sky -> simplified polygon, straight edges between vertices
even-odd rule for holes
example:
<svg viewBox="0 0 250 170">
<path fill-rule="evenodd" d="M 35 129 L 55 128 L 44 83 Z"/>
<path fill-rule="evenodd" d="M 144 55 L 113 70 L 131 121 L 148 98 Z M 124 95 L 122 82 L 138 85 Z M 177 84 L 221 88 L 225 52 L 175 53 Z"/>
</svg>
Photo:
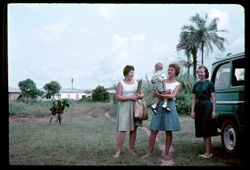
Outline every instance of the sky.
<svg viewBox="0 0 250 170">
<path fill-rule="evenodd" d="M 225 46 L 226 50 L 222 52 L 215 47 L 212 53 L 210 53 L 204 58 L 204 63 L 211 72 L 213 62 L 229 53 L 236 53 L 245 51 L 245 12 L 243 7 L 237 4 L 97 4 L 89 4 L 85 3 L 79 4 L 37 4 L 13 3 L 8 5 L 7 10 L 8 25 L 8 83 L 9 87 L 18 88 L 18 82 L 28 79 L 32 80 L 36 83 L 36 87 L 40 89 L 46 84 L 56 80 L 63 88 L 72 88 L 72 84 L 71 80 L 73 79 L 73 88 L 84 90 L 93 89 L 100 85 L 106 88 L 112 87 L 117 84 L 119 80 L 123 79 L 123 68 L 127 65 L 133 65 L 135 68 L 135 79 L 145 79 L 146 75 L 150 78 L 154 71 L 154 64 L 161 61 L 164 65 L 164 71 L 167 71 L 168 65 L 182 59 L 186 61 L 186 57 L 182 51 L 177 51 L 176 46 L 180 39 L 181 28 L 185 25 L 191 25 L 190 18 L 197 13 L 204 17 L 207 12 L 209 20 L 216 17 L 220 19 L 218 23 L 218 29 L 228 31 L 218 34 L 227 39 Z M 202 59 L 199 51 L 198 56 L 198 63 Z"/>
</svg>

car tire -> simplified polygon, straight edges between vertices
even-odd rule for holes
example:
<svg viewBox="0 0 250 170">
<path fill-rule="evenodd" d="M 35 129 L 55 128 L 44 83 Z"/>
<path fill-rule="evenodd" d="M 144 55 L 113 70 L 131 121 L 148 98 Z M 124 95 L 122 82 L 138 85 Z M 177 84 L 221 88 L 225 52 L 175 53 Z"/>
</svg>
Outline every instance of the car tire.
<svg viewBox="0 0 250 170">
<path fill-rule="evenodd" d="M 238 152 L 240 140 L 239 134 L 239 130 L 233 121 L 229 120 L 225 120 L 222 126 L 221 136 L 222 144 L 224 149 L 227 153 L 231 153 L 232 154 Z"/>
</svg>

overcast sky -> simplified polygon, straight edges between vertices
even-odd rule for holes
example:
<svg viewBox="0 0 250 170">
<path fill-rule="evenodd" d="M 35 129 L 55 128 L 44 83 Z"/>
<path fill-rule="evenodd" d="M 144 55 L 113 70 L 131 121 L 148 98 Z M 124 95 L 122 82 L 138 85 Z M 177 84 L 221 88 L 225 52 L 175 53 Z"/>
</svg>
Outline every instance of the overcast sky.
<svg viewBox="0 0 250 170">
<path fill-rule="evenodd" d="M 18 87 L 18 82 L 28 79 L 32 79 L 36 84 L 37 88 L 41 88 L 46 84 L 52 81 L 57 81 L 64 88 L 71 88 L 71 80 L 73 77 L 74 83 L 74 88 L 83 89 L 93 89 L 99 85 L 103 86 L 106 88 L 110 87 L 117 83 L 123 76 L 122 72 L 125 65 L 129 64 L 135 66 L 135 79 L 145 78 L 146 73 L 150 78 L 154 70 L 154 64 L 157 62 L 163 62 L 165 72 L 169 64 L 180 58 L 186 59 L 184 53 L 176 51 L 182 26 L 191 24 L 190 17 L 198 13 L 203 17 L 208 14 L 209 19 L 216 17 L 220 19 L 218 29 L 225 29 L 229 32 L 219 34 L 229 41 L 225 44 L 226 52 L 220 52 L 214 46 L 214 51 L 205 58 L 205 65 L 211 70 L 211 63 L 215 61 L 216 57 L 220 57 L 229 53 L 235 53 L 244 51 L 245 43 L 245 13 L 243 7 L 235 4 L 122 4 L 20 4 L 8 4 L 8 69 L 9 87 Z M 198 61 L 200 61 L 200 53 L 198 53 Z"/>
</svg>

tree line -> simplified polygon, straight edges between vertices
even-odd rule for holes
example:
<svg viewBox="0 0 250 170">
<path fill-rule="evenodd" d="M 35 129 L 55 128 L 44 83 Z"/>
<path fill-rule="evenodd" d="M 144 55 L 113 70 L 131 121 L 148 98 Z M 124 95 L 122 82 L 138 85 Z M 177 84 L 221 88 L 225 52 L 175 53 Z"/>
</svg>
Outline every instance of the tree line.
<svg viewBox="0 0 250 170">
<path fill-rule="evenodd" d="M 26 98 L 36 99 L 39 96 L 43 96 L 47 98 L 51 98 L 53 95 L 53 97 L 60 92 L 61 88 L 61 85 L 56 81 L 51 81 L 51 82 L 44 85 L 43 88 L 46 92 L 37 89 L 36 84 L 33 80 L 29 79 L 25 79 L 27 80 L 20 81 L 18 84 L 19 87 L 21 91 L 21 97 Z M 101 101 L 105 102 L 110 101 L 110 97 L 108 91 L 107 93 L 107 89 L 102 86 L 98 85 L 92 92 L 92 97 L 93 101 Z"/>
</svg>

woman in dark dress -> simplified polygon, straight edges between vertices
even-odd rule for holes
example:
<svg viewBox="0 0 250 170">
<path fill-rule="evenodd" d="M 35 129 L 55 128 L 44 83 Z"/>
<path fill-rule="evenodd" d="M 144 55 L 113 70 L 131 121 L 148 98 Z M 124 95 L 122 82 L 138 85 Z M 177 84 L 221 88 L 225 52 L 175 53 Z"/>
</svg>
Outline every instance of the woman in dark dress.
<svg viewBox="0 0 250 170">
<path fill-rule="evenodd" d="M 195 136 L 199 138 L 203 137 L 205 146 L 205 153 L 198 156 L 205 158 L 211 158 L 213 155 L 212 151 L 212 147 L 211 136 L 216 136 L 218 135 L 217 131 L 216 122 L 216 112 L 215 114 L 216 106 L 215 89 L 213 83 L 206 79 L 210 76 L 209 75 L 208 69 L 204 66 L 200 66 L 197 70 L 199 81 L 194 84 L 192 93 L 193 93 L 192 105 L 191 116 L 195 121 Z"/>
</svg>

